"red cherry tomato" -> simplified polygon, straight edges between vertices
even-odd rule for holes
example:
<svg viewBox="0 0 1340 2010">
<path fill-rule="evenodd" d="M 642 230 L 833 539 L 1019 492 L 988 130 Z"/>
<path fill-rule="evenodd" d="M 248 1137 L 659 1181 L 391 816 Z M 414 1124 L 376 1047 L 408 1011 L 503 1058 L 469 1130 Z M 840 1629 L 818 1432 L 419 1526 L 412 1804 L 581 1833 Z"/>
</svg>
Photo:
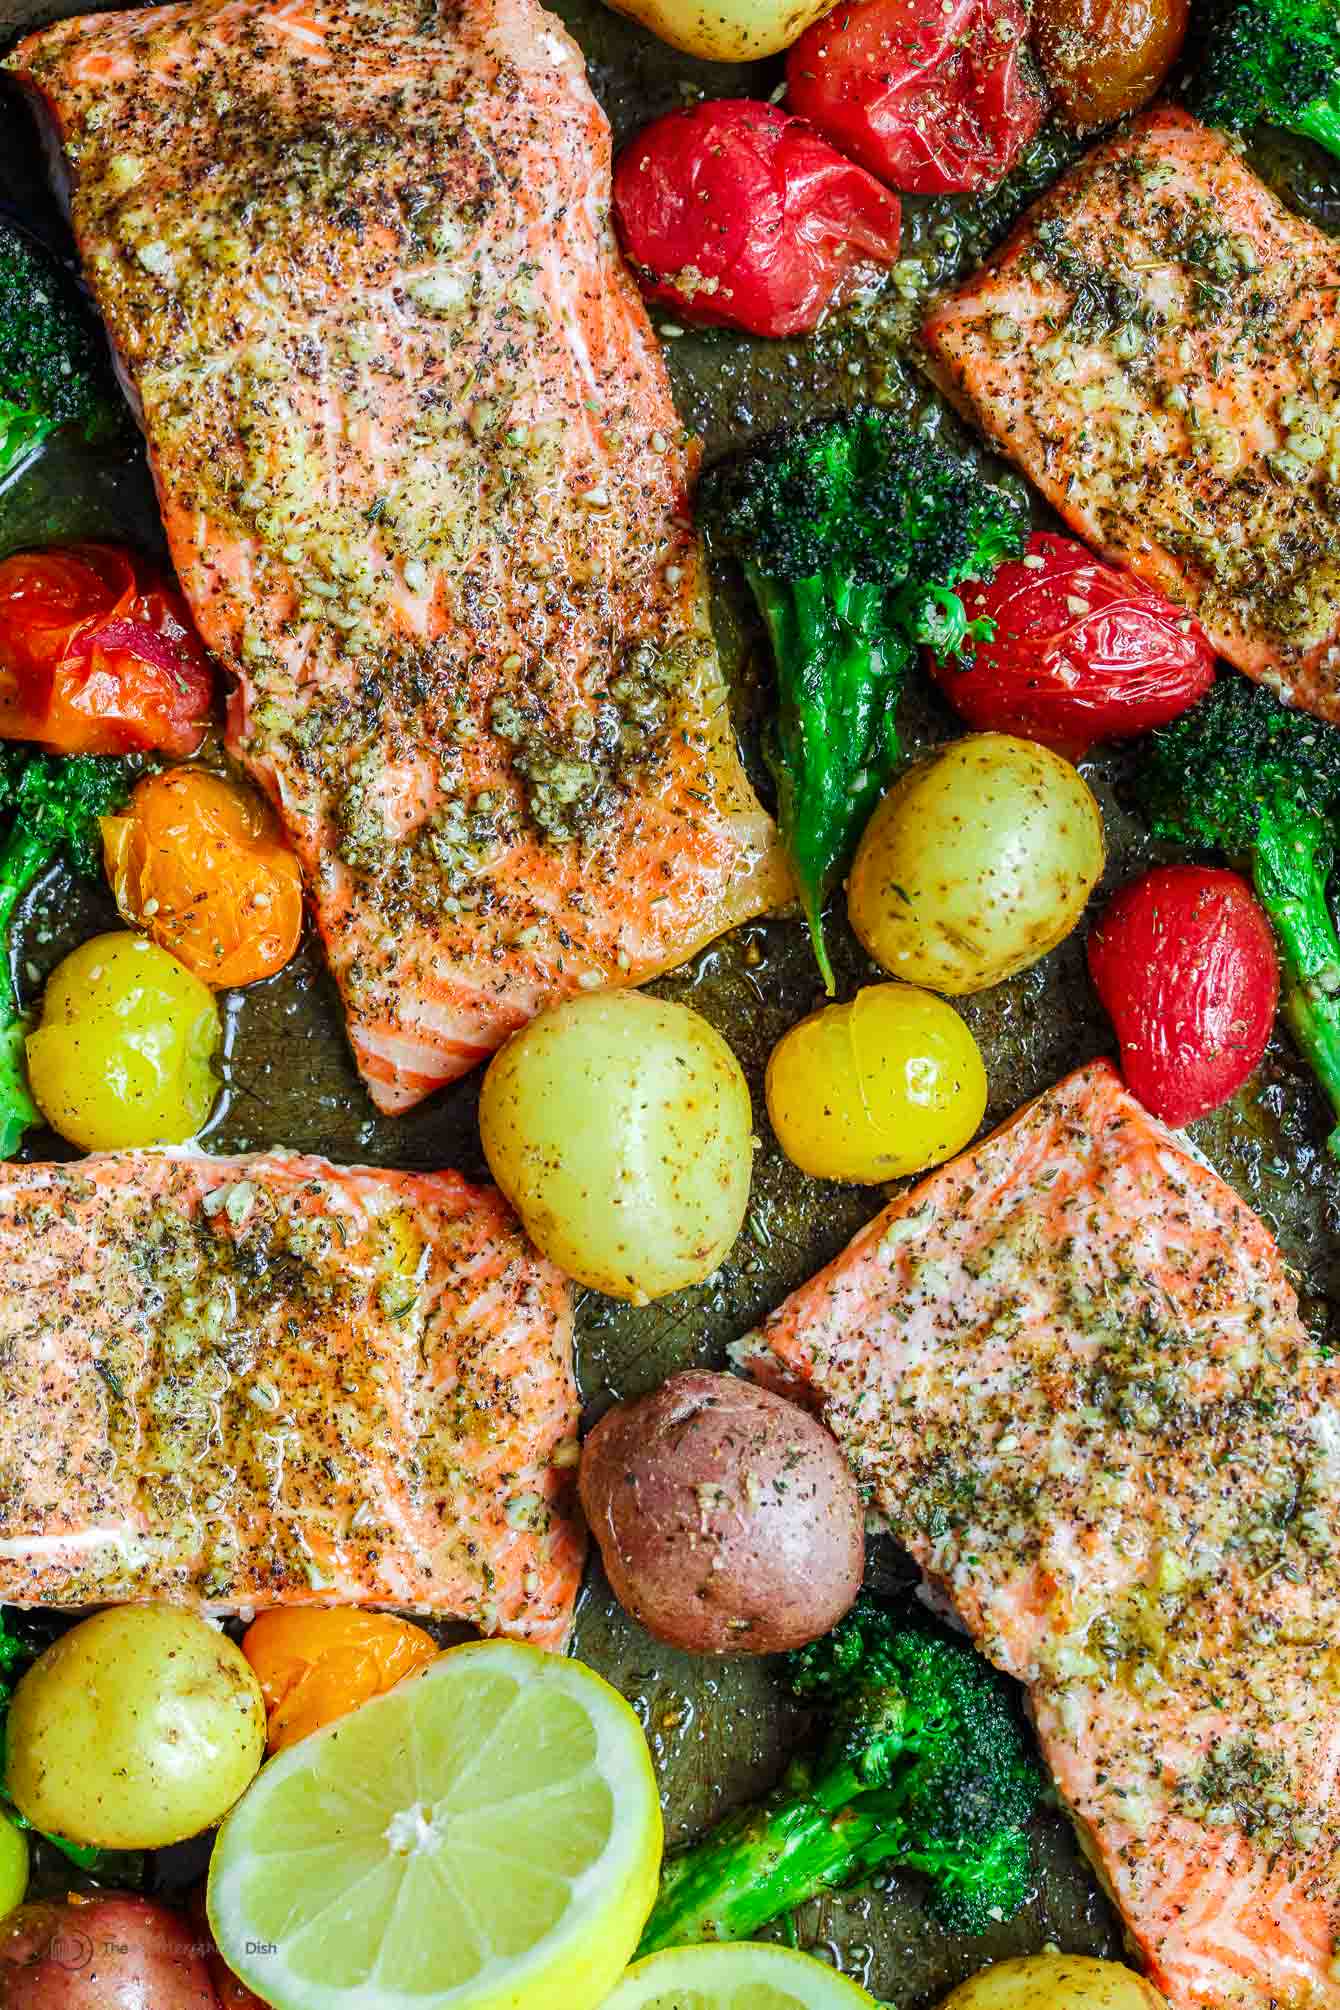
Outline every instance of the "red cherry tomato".
<svg viewBox="0 0 1340 2010">
<path fill-rule="evenodd" d="M 929 662 L 934 675 L 959 714 L 977 729 L 1005 731 L 1032 739 L 1075 758 L 1096 741 L 1136 735 L 1176 717 L 1208 689 L 1216 671 L 1213 651 L 1197 624 L 1172 602 L 1119 568 L 1098 560 L 1080 542 L 1048 533 L 1034 533 L 1023 558 L 1001 564 L 988 584 L 968 586 L 963 601 L 971 618 L 989 617 L 996 625 L 994 638 L 958 660 Z"/>
<path fill-rule="evenodd" d="M 622 245 L 648 298 L 667 304 L 687 317 L 775 337 L 812 330 L 827 308 L 842 304 L 899 255 L 901 211 L 896 197 L 842 155 L 802 120 L 766 102 L 727 99 L 708 102 L 655 120 L 621 153 L 613 177 L 614 218 Z"/>
<path fill-rule="evenodd" d="M 1180 863 L 1157 868 L 1116 892 L 1087 943 L 1090 976 L 1117 1032 L 1127 1087 L 1156 1116 L 1177 1127 L 1219 1106 L 1237 1091 L 1258 1066 L 1270 1035 L 1278 999 L 1278 963 L 1271 925 L 1247 882 L 1229 870 Z"/>
<path fill-rule="evenodd" d="M 35 741 L 60 754 L 113 754 L 152 749 L 180 757 L 195 753 L 204 737 L 212 697 L 213 671 L 180 594 L 136 556 L 119 546 L 92 543 L 11 556 L 0 563 L 0 737 Z"/>
<path fill-rule="evenodd" d="M 849 156 L 900 191 L 922 193 L 973 192 L 991 188 L 1003 178 L 1042 123 L 1047 101 L 1027 50 L 1028 8 L 1016 0 L 866 0 L 861 5 L 838 7 L 800 36 L 787 58 L 788 106 L 811 122 Z"/>
</svg>

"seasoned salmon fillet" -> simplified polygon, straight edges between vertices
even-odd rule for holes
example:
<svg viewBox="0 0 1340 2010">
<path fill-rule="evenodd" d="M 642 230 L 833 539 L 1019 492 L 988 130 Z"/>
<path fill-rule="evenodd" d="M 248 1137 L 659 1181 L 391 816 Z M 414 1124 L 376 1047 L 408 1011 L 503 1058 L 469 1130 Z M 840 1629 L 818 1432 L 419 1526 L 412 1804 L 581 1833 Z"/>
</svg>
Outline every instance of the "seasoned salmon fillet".
<svg viewBox="0 0 1340 2010">
<path fill-rule="evenodd" d="M 1308 1338 L 1273 1240 L 1247 1207 L 1130 1097 L 1106 1062 L 1076 1072 L 988 1138 L 899 1198 L 738 1350 L 753 1374 L 818 1406 L 871 1499 L 988 1656 L 1026 1685 L 1047 1763 L 1153 1977 L 1176 2010 L 1316 2010 L 1340 2004 L 1340 1367 L 1326 1365 Z"/>
<path fill-rule="evenodd" d="M 571 1500 L 577 1424 L 568 1287 L 530 1246 L 499 1196 L 455 1177 L 346 1169 L 288 1154 L 219 1159 L 173 1152 L 127 1152 L 67 1164 L 0 1167 L 0 1381 L 0 1602 L 62 1606 L 163 1597 L 221 1613 L 287 1603 L 390 1606 L 464 1618 L 485 1629 L 556 1647 L 567 1633 L 584 1556 Z"/>
<path fill-rule="evenodd" d="M 69 19 L 27 38 L 9 62 L 50 115 L 69 170 L 73 223 L 84 266 L 139 405 L 174 562 L 203 636 L 236 678 L 228 743 L 275 799 L 302 862 L 360 1069 L 379 1107 L 398 1111 L 474 1065 L 546 1002 L 608 983 L 639 982 L 790 892 L 777 838 L 741 771 L 705 607 L 703 566 L 687 508 L 697 455 L 675 418 L 662 359 L 609 227 L 610 137 L 574 42 L 533 0 L 196 0 L 190 4 Z"/>
<path fill-rule="evenodd" d="M 1193 611 L 1220 654 L 1297 705 L 1340 722 L 1340 306 L 1340 246 L 1281 205 L 1226 140 L 1175 108 L 1162 106 L 1083 160 L 1034 208 L 988 267 L 932 310 L 924 331 L 937 381 L 1002 451 L 1015 460 L 1077 533 Z"/>
</svg>

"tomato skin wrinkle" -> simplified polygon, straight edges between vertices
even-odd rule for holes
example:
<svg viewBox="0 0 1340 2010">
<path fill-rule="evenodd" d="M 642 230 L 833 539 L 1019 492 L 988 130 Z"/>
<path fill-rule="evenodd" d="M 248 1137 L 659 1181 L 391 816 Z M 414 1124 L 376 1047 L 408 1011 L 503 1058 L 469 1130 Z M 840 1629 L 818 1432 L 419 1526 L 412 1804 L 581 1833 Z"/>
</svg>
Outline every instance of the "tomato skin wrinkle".
<svg viewBox="0 0 1340 2010">
<path fill-rule="evenodd" d="M 843 304 L 900 256 L 901 211 L 898 199 L 859 166 L 844 158 L 805 121 L 767 102 L 724 98 L 668 114 L 647 126 L 621 153 L 614 172 L 613 211 L 618 237 L 647 297 L 694 321 L 730 326 L 772 338 L 809 332 L 827 310 Z"/>
<path fill-rule="evenodd" d="M 841 8 L 807 29 L 792 48 L 787 64 L 788 106 L 809 120 L 848 156 L 900 191 L 925 194 L 979 192 L 997 185 L 1041 126 L 1048 100 L 1028 52 L 1028 11 L 1021 0 L 948 0 L 948 11 L 913 0 L 866 0 L 864 5 Z"/>
<path fill-rule="evenodd" d="M 1050 533 L 1033 533 L 1023 559 L 1003 562 L 988 585 L 968 590 L 968 614 L 995 623 L 993 639 L 950 663 L 927 657 L 929 669 L 956 710 L 975 728 L 1015 733 L 1077 758 L 1096 742 L 1138 735 L 1177 717 L 1209 689 L 1215 674 L 1215 655 L 1198 624 L 1173 602 L 1120 568 L 1098 558 L 1077 540 Z"/>
<path fill-rule="evenodd" d="M 1090 976 L 1117 1032 L 1126 1084 L 1152 1114 L 1176 1128 L 1214 1109 L 1235 1094 L 1257 1069 L 1270 1037 L 1278 1001 L 1278 963 L 1271 924 L 1246 881 L 1228 869 L 1178 863 L 1155 868 L 1116 892 L 1088 939 Z"/>
<path fill-rule="evenodd" d="M 0 562 L 0 737 L 35 741 L 54 753 L 113 754 L 151 750 L 182 757 L 199 750 L 213 701 L 213 671 L 179 592 L 137 555 L 115 544 L 87 543 L 43 551 L 18 553 Z"/>
</svg>

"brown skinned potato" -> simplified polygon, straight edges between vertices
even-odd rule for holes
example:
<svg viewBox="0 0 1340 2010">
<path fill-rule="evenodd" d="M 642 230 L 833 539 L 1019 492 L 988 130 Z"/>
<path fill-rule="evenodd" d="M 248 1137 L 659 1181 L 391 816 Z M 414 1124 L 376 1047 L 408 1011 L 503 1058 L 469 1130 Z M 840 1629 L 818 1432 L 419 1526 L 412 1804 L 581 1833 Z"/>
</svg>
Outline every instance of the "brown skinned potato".
<svg viewBox="0 0 1340 2010">
<path fill-rule="evenodd" d="M 1033 36 L 1044 73 L 1066 121 L 1080 131 L 1096 129 L 1143 108 L 1152 101 L 1166 78 L 1186 36 L 1190 0 L 1034 0 Z"/>
<path fill-rule="evenodd" d="M 834 1441 L 810 1415 L 782 1398 L 723 1374 L 691 1370 L 673 1377 L 656 1392 L 610 1411 L 586 1439 L 580 1476 L 582 1502 L 618 1601 L 658 1639 L 688 1651 L 709 1654 L 765 1654 L 794 1648 L 830 1630 L 853 1602 L 864 1574 L 863 1513 L 857 1488 Z"/>
<path fill-rule="evenodd" d="M 0 2000 L 8 2010 L 218 2010 L 218 2001 L 205 1960 L 190 1922 L 177 1912 L 134 1895 L 110 1893 L 84 1904 L 49 1902 L 21 1906 L 0 1925 Z"/>
<path fill-rule="evenodd" d="M 999 1962 L 961 1984 L 941 2005 L 939 2010 L 1168 2010 L 1164 1998 L 1153 1986 L 1124 1965 L 1071 1954 L 1031 1956 Z"/>
</svg>

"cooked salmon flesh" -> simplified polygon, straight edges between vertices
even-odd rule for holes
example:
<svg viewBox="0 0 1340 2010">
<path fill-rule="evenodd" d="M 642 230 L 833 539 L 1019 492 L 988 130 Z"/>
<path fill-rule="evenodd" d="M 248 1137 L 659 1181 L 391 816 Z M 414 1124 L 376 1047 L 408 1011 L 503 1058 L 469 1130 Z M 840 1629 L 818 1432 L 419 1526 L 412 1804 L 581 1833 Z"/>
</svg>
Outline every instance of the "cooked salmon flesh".
<svg viewBox="0 0 1340 2010">
<path fill-rule="evenodd" d="M 741 1347 L 750 1371 L 819 1407 L 871 1499 L 991 1660 L 1026 1685 L 1047 1764 L 1152 1976 L 1177 2010 L 1336 2010 L 1340 1994 L 1340 1371 L 1318 1356 L 1267 1230 L 1228 1187 L 1141 1109 L 1101 1061 L 1069 1077 L 980 1144 L 900 1197 Z"/>
<path fill-rule="evenodd" d="M 584 1545 L 571 1505 L 577 1422 L 568 1287 L 530 1246 L 500 1198 L 455 1177 L 340 1169 L 321 1160 L 280 1154 L 218 1160 L 179 1152 L 129 1152 L 68 1164 L 0 1167 L 0 1375 L 0 1602 L 65 1607 L 162 1597 L 220 1613 L 291 1603 L 389 1606 L 469 1620 L 484 1629 L 557 1647 L 569 1629 Z"/>
<path fill-rule="evenodd" d="M 1335 533 L 1340 492 L 1340 246 L 1281 204 L 1227 141 L 1174 107 L 1159 107 L 1081 161 L 1032 211 L 989 266 L 931 312 L 925 332 L 937 381 L 1034 482 L 1077 532 L 1188 607 L 1226 659 L 1321 717 L 1340 722 L 1340 550 Z"/>
<path fill-rule="evenodd" d="M 236 679 L 229 745 L 274 797 L 302 861 L 359 1066 L 379 1107 L 399 1111 L 480 1061 L 544 1003 L 587 988 L 641 981 L 788 893 L 776 832 L 744 780 L 705 609 L 703 563 L 687 509 L 696 453 L 676 420 L 661 355 L 609 227 L 610 138 L 573 40 L 534 0 L 194 0 L 189 4 L 68 19 L 27 38 L 9 62 L 52 120 L 69 171 L 73 223 L 84 267 L 139 405 L 174 562 L 203 635 Z"/>
</svg>

